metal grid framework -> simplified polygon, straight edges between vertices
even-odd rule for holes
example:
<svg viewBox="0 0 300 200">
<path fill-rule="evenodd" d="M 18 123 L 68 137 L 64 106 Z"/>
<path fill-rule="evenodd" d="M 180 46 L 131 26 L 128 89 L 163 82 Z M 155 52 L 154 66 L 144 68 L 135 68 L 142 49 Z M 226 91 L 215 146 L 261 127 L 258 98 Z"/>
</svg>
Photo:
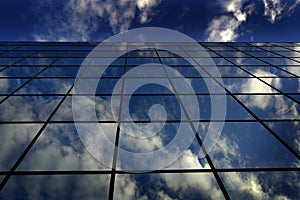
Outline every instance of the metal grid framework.
<svg viewBox="0 0 300 200">
<path fill-rule="evenodd" d="M 49 43 L 27 42 L 0 42 L 0 133 L 1 137 L 0 176 L 0 199 L 39 197 L 45 198 L 84 197 L 110 199 L 122 197 L 135 198 L 163 199 L 168 197 L 182 199 L 186 198 L 225 199 L 253 198 L 258 199 L 285 197 L 292 199 L 299 199 L 300 133 L 299 129 L 300 113 L 299 105 L 300 99 L 300 43 L 200 43 L 212 57 L 221 74 L 223 83 L 209 73 L 210 66 L 202 65 L 203 75 L 198 75 L 191 65 L 178 56 L 167 51 L 161 50 L 153 43 L 153 48 L 128 52 L 118 59 L 107 69 L 95 94 L 86 94 L 87 97 L 95 96 L 100 107 L 98 121 L 79 121 L 86 124 L 99 123 L 108 126 L 113 143 L 118 147 L 126 148 L 127 143 L 122 135 L 122 125 L 133 122 L 122 118 L 122 103 L 124 98 L 135 98 L 150 104 L 157 98 L 169 103 L 177 99 L 177 104 L 183 108 L 186 117 L 183 121 L 175 114 L 168 117 L 166 124 L 176 128 L 179 123 L 185 123 L 195 135 L 195 140 L 191 146 L 175 164 L 155 171 L 139 173 L 135 170 L 125 172 L 119 169 L 117 161 L 118 151 L 115 150 L 111 168 L 98 162 L 85 150 L 78 137 L 72 116 L 71 107 L 72 90 L 77 73 L 83 60 L 98 43 L 67 43 L 53 42 Z M 177 76 L 167 73 L 150 76 L 170 83 L 176 93 L 170 93 L 162 89 L 142 89 L 131 95 L 126 93 L 126 79 L 140 80 L 148 77 L 128 77 L 123 75 L 135 66 L 150 62 L 164 64 L 174 68 L 190 81 L 195 90 L 195 94 L 190 94 L 176 88 Z M 212 81 L 226 90 L 227 106 L 226 120 L 210 119 L 206 104 L 211 96 L 220 94 L 210 94 L 205 86 L 203 80 Z M 215 148 L 203 158 L 198 158 L 195 149 L 206 151 L 202 143 L 204 136 L 194 123 L 199 122 L 200 126 L 206 126 L 210 123 L 218 123 L 223 121 L 225 125 L 221 136 Z M 122 77 L 122 92 L 115 95 L 120 97 L 120 107 L 117 121 L 108 113 L 103 113 L 103 107 L 108 106 L 105 101 L 111 99 L 114 85 Z M 180 100 L 189 95 L 196 95 L 204 108 L 200 106 L 202 114 L 198 119 L 188 115 L 186 105 Z M 182 51 L 191 58 L 198 58 L 197 51 L 186 44 L 167 43 L 166 46 Z M 96 53 L 94 59 L 102 59 L 115 56 L 107 45 L 107 51 Z M 137 123 L 149 123 L 149 117 L 136 118 Z M 99 77 L 80 77 L 84 79 L 94 79 Z M 137 43 L 129 43 L 125 45 L 140 45 Z M 154 123 L 163 122 L 154 119 Z M 183 44 L 186 48 L 180 49 Z"/>
</svg>

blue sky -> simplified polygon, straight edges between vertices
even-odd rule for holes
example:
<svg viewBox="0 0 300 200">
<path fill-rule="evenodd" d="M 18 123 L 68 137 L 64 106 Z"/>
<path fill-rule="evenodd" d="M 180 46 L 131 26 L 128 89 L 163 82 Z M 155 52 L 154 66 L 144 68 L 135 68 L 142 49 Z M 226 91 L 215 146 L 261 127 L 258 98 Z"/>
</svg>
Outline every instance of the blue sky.
<svg viewBox="0 0 300 200">
<path fill-rule="evenodd" d="M 300 29 L 300 23 L 298 22 L 300 17 L 300 0 L 256 0 L 252 1 L 242 0 L 191 0 L 187 1 L 177 0 L 114 0 L 99 1 L 95 0 L 65 0 L 67 1 L 53 0 L 42 1 L 30 0 L 24 1 L 20 0 L 0 1 L 0 40 L 53 41 L 99 41 L 107 38 L 112 35 L 128 29 L 151 26 L 168 28 L 179 31 L 190 36 L 199 41 L 299 41 Z"/>
</svg>

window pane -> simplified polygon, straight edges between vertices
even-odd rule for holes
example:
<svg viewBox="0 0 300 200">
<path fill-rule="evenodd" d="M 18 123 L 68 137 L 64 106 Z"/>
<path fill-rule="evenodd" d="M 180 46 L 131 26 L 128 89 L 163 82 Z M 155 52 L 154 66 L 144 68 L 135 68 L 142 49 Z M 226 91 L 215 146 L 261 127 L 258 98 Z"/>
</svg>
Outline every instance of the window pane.
<svg viewBox="0 0 300 200">
<path fill-rule="evenodd" d="M 111 169 L 111 165 L 107 166 L 103 164 L 93 157 L 93 155 L 89 152 L 81 141 L 74 124 L 49 124 L 43 132 L 30 150 L 27 155 L 19 166 L 17 170 L 25 171 L 32 170 L 56 171 L 69 170 L 106 170 Z M 101 126 L 105 131 L 105 136 L 109 138 L 113 144 L 116 131 L 116 124 L 101 124 Z M 84 125 L 92 127 L 94 124 L 86 124 Z M 110 159 L 112 164 L 113 155 L 112 155 Z"/>
<path fill-rule="evenodd" d="M 66 199 L 70 198 L 75 199 L 107 199 L 108 195 L 110 175 L 43 175 L 33 176 L 28 175 L 24 176 L 12 176 L 7 184 L 3 189 L 0 194 L 0 198 L 19 199 L 29 199 L 33 197 L 40 199 Z"/>
<path fill-rule="evenodd" d="M 69 90 L 72 85 L 74 81 L 75 80 L 70 78 L 68 79 L 64 79 L 48 78 L 45 78 L 41 79 L 34 79 L 32 80 L 24 86 L 18 91 L 17 90 L 17 94 L 65 94 Z"/>
<path fill-rule="evenodd" d="M 259 117 L 263 119 L 300 119 L 299 110 L 299 106 L 297 103 L 282 95 L 270 95 L 265 94 L 267 95 L 238 95 L 239 100 L 241 101 L 249 108 Z"/>
<path fill-rule="evenodd" d="M 8 79 L 0 78 L 0 94 L 9 94 L 16 90 L 19 87 L 29 79 Z"/>
<path fill-rule="evenodd" d="M 209 173 L 205 173 L 173 174 L 165 174 L 149 174 L 117 175 L 115 183 L 114 197 L 117 199 L 141 199 L 145 198 L 154 199 L 224 199 L 224 198 L 215 180 L 213 175 Z M 133 190 L 128 189 L 129 184 Z"/>
<path fill-rule="evenodd" d="M 213 149 L 209 154 L 215 167 L 218 168 L 252 168 L 262 167 L 269 168 L 276 167 L 274 168 L 287 167 L 295 167 L 298 159 L 292 154 L 274 137 L 263 127 L 259 123 L 255 122 L 246 122 L 234 123 L 226 122 L 216 145 Z"/>
<path fill-rule="evenodd" d="M 2 144 L 0 147 L 1 152 L 0 157 L 0 170 L 9 171 L 10 169 L 15 163 L 36 134 L 42 125 L 38 124 L 0 124 L 0 133 Z"/>
<path fill-rule="evenodd" d="M 220 173 L 226 189 L 232 199 L 299 199 L 299 192 L 300 188 L 298 183 L 300 176 L 298 171 L 292 172 L 279 172 L 276 171 L 272 172 L 240 172 L 224 173 Z"/>
<path fill-rule="evenodd" d="M 4 122 L 23 121 L 37 121 L 46 120 L 47 118 L 55 108 L 61 98 L 62 97 L 48 96 L 11 96 L 1 104 L 0 105 L 0 112 L 1 110 L 0 120 Z"/>
</svg>

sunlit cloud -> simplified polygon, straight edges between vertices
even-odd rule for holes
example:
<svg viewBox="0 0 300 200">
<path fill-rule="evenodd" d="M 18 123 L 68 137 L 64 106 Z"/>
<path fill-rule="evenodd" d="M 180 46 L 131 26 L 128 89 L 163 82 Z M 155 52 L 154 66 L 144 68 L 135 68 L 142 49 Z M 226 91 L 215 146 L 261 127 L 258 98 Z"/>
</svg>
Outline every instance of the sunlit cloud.
<svg viewBox="0 0 300 200">
<path fill-rule="evenodd" d="M 212 42 L 225 42 L 236 41 L 240 36 L 242 34 L 239 30 L 241 25 L 246 22 L 248 17 L 252 15 L 258 6 L 257 2 L 253 2 L 246 0 L 231 0 L 227 1 L 220 1 L 222 15 L 213 18 L 209 23 L 205 31 L 206 36 L 205 41 Z M 281 0 L 262 0 L 264 11 L 263 15 L 272 23 L 276 22 L 285 16 L 289 16 L 293 14 L 295 8 L 300 4 L 300 0 L 294 0 L 292 4 Z"/>
<path fill-rule="evenodd" d="M 136 16 L 139 17 L 139 22 L 143 24 L 151 21 L 151 17 L 153 14 L 153 10 L 160 2 L 160 0 L 151 1 L 147 0 L 137 0 L 133 1 L 129 0 L 120 0 L 116 1 L 108 0 L 104 1 L 98 0 L 68 0 L 63 6 L 61 9 L 55 9 L 55 2 L 49 1 L 36 4 L 36 10 L 44 9 L 49 11 L 42 16 L 40 21 L 35 28 L 35 32 L 32 36 L 35 40 L 40 41 L 56 40 L 59 41 L 87 41 L 91 39 L 93 35 L 103 28 L 102 24 L 108 23 L 113 33 L 116 33 L 128 30 Z"/>
<path fill-rule="evenodd" d="M 260 81 L 256 79 L 249 79 L 244 83 L 240 86 L 236 85 L 232 86 L 241 88 L 240 92 L 245 93 L 261 93 L 265 95 L 245 95 L 240 97 L 248 107 L 266 111 L 271 108 L 275 109 L 276 113 L 274 113 L 277 117 L 286 118 L 299 118 L 299 113 L 297 109 L 297 103 L 291 101 L 287 101 L 282 95 L 267 95 L 265 93 L 270 93 L 277 92 L 269 86 L 267 84 L 271 85 L 279 89 L 283 86 L 282 85 L 280 79 L 276 75 L 269 72 L 258 69 L 253 74 L 258 77 L 263 76 L 269 76 L 275 78 L 261 78 L 266 84 Z"/>
<path fill-rule="evenodd" d="M 150 21 L 153 14 L 153 8 L 154 8 L 162 1 L 160 0 L 137 0 L 137 6 L 140 11 L 139 20 L 140 18 L 140 23 L 146 23 Z"/>
<path fill-rule="evenodd" d="M 221 1 L 221 7 L 224 11 L 226 14 L 213 18 L 211 22 L 208 25 L 205 32 L 206 36 L 206 41 L 211 42 L 216 41 L 223 42 L 234 41 L 239 37 L 238 30 L 238 29 L 242 23 L 246 21 L 248 15 L 252 13 L 254 8 L 254 4 L 248 4 L 247 6 L 243 6 L 246 1 L 242 0 L 233 0 L 231 1 Z"/>
<path fill-rule="evenodd" d="M 116 178 L 116 183 L 114 191 L 114 198 L 116 199 L 120 199 L 129 200 L 138 198 L 139 199 L 147 200 L 149 198 L 145 195 L 140 194 L 140 192 L 137 186 L 137 184 L 135 180 L 129 176 L 123 175 L 117 175 Z"/>
<path fill-rule="evenodd" d="M 288 2 L 280 0 L 263 0 L 264 8 L 264 14 L 271 23 L 274 23 L 279 20 L 284 16 L 287 15 L 287 16 L 291 15 L 294 11 L 295 7 L 300 3 L 300 0 L 297 0 L 293 2 L 294 3 L 289 5 Z"/>
<path fill-rule="evenodd" d="M 270 93 L 275 92 L 275 90 L 271 88 L 271 87 L 256 79 L 249 78 L 241 87 L 241 92 L 246 93 Z M 263 109 L 267 108 L 270 104 L 274 96 L 270 95 L 265 95 L 263 99 L 259 96 L 253 95 L 252 96 L 248 96 L 247 99 L 249 99 L 248 104 L 251 107 L 256 107 L 262 109 Z M 281 88 L 281 84 L 280 79 L 276 78 L 277 76 L 269 72 L 268 72 L 258 69 L 253 74 L 258 77 L 263 76 L 276 76 L 273 78 L 260 78 L 267 83 L 276 87 L 277 88 Z"/>
</svg>

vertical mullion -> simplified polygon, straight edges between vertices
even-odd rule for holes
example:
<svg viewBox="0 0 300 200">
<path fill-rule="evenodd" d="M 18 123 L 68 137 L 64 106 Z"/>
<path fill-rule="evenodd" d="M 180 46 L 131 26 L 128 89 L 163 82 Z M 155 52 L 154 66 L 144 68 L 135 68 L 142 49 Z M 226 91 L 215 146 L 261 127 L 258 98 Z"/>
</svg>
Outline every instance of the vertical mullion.
<svg viewBox="0 0 300 200">
<path fill-rule="evenodd" d="M 117 122 L 117 127 L 115 141 L 115 146 L 114 150 L 112 168 L 110 180 L 109 189 L 108 199 L 111 200 L 112 200 L 114 195 L 114 191 L 116 175 L 117 160 L 119 143 L 120 135 L 121 121 L 122 107 L 124 95 L 124 87 L 126 75 L 126 69 L 128 57 L 128 47 L 129 43 L 125 46 L 127 47 L 125 60 L 124 69 L 124 74 L 122 80 L 122 86 L 120 98 L 120 103 Z"/>
</svg>

